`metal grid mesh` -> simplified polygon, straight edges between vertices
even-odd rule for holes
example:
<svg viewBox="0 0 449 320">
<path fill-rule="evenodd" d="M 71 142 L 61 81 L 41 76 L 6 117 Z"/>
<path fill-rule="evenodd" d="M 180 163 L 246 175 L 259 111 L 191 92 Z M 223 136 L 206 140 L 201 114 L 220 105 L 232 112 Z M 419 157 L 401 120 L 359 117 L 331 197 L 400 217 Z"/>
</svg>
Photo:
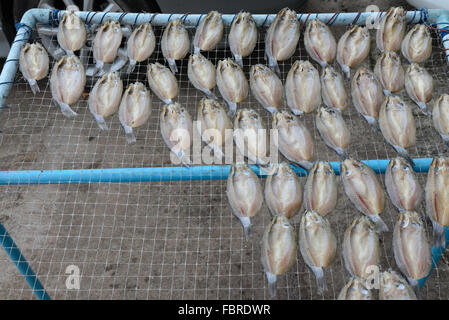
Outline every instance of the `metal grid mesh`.
<svg viewBox="0 0 449 320">
<path fill-rule="evenodd" d="M 100 299 L 134 298 L 143 299 L 259 299 L 268 298 L 267 286 L 260 262 L 260 239 L 271 218 L 265 205 L 261 214 L 255 218 L 252 239 L 246 242 L 239 222 L 232 214 L 227 201 L 225 181 L 168 181 L 170 182 L 15 186 L 0 186 L 0 220 L 11 234 L 52 298 Z M 160 137 L 158 117 L 162 104 L 153 94 L 153 112 L 149 122 L 135 131 L 137 142 L 128 146 L 116 115 L 107 121 L 109 131 L 100 131 L 90 114 L 85 99 L 75 109 L 79 114 L 75 119 L 66 119 L 52 102 L 48 81 L 39 82 L 42 92 L 34 96 L 19 74 L 7 102 L 10 107 L 1 114 L 0 123 L 1 131 L 0 170 L 106 168 L 161 166 L 171 166 L 168 149 Z M 324 271 L 330 291 L 318 296 L 313 274 L 307 268 L 298 251 L 298 261 L 292 270 L 278 280 L 278 299 L 334 299 L 349 278 L 339 254 L 332 265 Z M 387 159 L 396 155 L 380 134 L 372 131 L 352 105 L 343 114 L 352 134 L 352 142 L 348 152 L 355 159 Z M 411 157 L 429 157 L 447 152 L 447 148 L 433 128 L 431 120 L 413 106 L 417 128 L 417 144 L 410 151 Z M 359 214 L 347 198 L 340 182 L 337 208 L 329 217 L 341 251 L 343 233 L 353 217 Z M 435 79 L 436 95 L 446 90 L 449 72 L 439 36 L 433 31 L 433 54 L 426 66 Z M 190 84 L 187 77 L 187 59 L 178 62 L 180 94 L 177 100 L 196 118 L 197 104 L 203 95 Z M 422 290 L 423 298 L 448 299 L 449 269 L 442 260 Z M 16 271 L 8 267 L 8 278 L 0 278 L 2 298 L 33 298 L 32 292 Z M 337 162 L 338 157 L 319 137 L 311 114 L 302 118 L 314 136 L 318 159 Z M 67 290 L 65 267 L 74 264 L 81 269 L 81 290 Z M 396 267 L 392 254 L 390 230 L 382 236 L 382 268 Z M 244 59 L 244 71 L 248 78 L 250 65 L 264 62 L 264 45 L 261 39 L 251 57 Z M 293 60 L 308 59 L 301 36 L 300 47 L 292 58 L 280 64 L 281 78 L 284 82 Z M 125 85 L 138 80 L 146 84 L 146 63 L 141 63 L 131 75 L 121 74 Z M 204 54 L 216 65 L 218 60 L 231 55 L 226 40 L 216 50 Z M 383 216 L 391 231 L 398 214 L 388 200 Z M 250 107 L 259 111 L 269 128 L 270 118 L 251 95 L 240 107 Z M 155 28 L 158 46 L 148 62 L 163 61 L 160 45 L 161 28 Z M 373 69 L 378 53 L 373 49 L 365 64 Z M 337 39 L 345 32 L 345 27 L 331 27 Z M 0 258 L 1 266 L 9 263 L 2 251 Z M 85 91 L 89 92 L 94 84 L 88 80 Z M 424 186 L 425 174 L 419 174 L 420 181 Z M 299 216 L 292 221 L 297 231 Z M 412 105 L 405 92 L 400 95 Z M 418 211 L 424 213 L 424 205 Z"/>
</svg>

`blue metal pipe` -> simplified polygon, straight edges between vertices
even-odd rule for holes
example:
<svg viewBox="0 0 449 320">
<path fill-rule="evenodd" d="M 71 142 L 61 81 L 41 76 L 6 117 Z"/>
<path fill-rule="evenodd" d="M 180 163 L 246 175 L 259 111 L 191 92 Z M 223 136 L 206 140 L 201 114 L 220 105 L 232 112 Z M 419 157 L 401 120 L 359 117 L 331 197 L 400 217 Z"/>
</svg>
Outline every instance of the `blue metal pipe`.
<svg viewBox="0 0 449 320">
<path fill-rule="evenodd" d="M 31 288 L 38 299 L 43 300 L 50 300 L 50 297 L 35 274 L 31 267 L 28 263 L 23 255 L 1 222 L 0 224 L 0 233 L 1 245 L 12 261 L 16 266 L 28 284 Z"/>
</svg>

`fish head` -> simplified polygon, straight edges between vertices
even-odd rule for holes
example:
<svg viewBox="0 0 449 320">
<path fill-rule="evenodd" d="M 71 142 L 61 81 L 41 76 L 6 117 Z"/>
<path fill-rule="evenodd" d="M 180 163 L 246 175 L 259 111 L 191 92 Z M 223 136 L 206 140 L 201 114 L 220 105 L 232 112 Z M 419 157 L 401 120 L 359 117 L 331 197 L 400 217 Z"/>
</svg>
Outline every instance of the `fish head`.
<svg viewBox="0 0 449 320">
<path fill-rule="evenodd" d="M 295 11 L 290 9 L 287 7 L 285 7 L 278 12 L 276 19 L 277 19 L 282 22 L 286 22 L 295 23 L 297 22 L 297 15 Z"/>
<path fill-rule="evenodd" d="M 307 229 L 311 231 L 316 230 L 317 230 L 325 225 L 325 221 L 321 215 L 315 211 L 311 210 L 308 210 L 303 214 L 301 224 Z"/>
<path fill-rule="evenodd" d="M 328 65 L 323 69 L 322 74 L 322 76 L 323 80 L 328 81 L 326 80 L 334 81 L 337 77 L 338 79 L 339 75 L 335 69 L 332 66 Z"/>
</svg>

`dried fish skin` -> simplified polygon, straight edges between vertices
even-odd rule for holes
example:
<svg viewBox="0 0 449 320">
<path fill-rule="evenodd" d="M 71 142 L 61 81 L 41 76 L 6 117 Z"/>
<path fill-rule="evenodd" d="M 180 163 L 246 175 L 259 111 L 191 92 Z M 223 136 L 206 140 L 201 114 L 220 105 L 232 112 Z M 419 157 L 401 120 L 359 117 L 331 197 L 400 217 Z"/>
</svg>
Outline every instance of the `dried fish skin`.
<svg viewBox="0 0 449 320">
<path fill-rule="evenodd" d="M 401 44 L 404 38 L 406 30 L 405 12 L 402 7 L 391 7 L 387 12 L 380 22 L 379 28 L 377 30 L 376 37 L 376 41 L 378 49 L 382 52 L 393 51 L 399 51 L 401 47 Z"/>
<path fill-rule="evenodd" d="M 284 61 L 290 58 L 295 52 L 300 36 L 300 26 L 296 12 L 287 8 L 282 8 L 267 30 L 265 37 L 265 54 L 268 60 L 269 66 L 274 72 L 280 73 L 279 67 L 277 61 Z"/>
<path fill-rule="evenodd" d="M 348 283 L 341 290 L 337 299 L 340 300 L 374 300 L 372 292 L 365 286 L 364 280 L 356 277 L 352 277 Z"/>
<path fill-rule="evenodd" d="M 335 209 L 337 201 L 337 186 L 336 175 L 329 162 L 321 161 L 317 161 L 310 171 L 304 189 L 304 206 L 307 211 L 315 211 L 324 217 Z"/>
<path fill-rule="evenodd" d="M 448 200 L 449 196 L 449 158 L 445 157 L 435 157 L 432 162 L 429 169 L 425 190 L 426 208 L 426 213 L 431 220 L 433 225 L 433 233 L 436 248 L 445 248 L 446 241 L 445 238 L 445 227 L 449 227 L 449 204 Z"/>
<path fill-rule="evenodd" d="M 412 28 L 407 34 L 402 42 L 401 47 L 402 53 L 410 63 L 421 63 L 429 59 L 431 55 L 432 49 L 432 39 L 428 27 L 423 24 L 415 24 Z"/>
<path fill-rule="evenodd" d="M 380 108 L 384 100 L 384 97 L 381 84 L 377 79 L 373 72 L 361 66 L 356 72 L 351 83 L 351 92 L 353 104 L 357 110 L 375 130 L 380 130 L 378 124 L 378 119 Z"/>
<path fill-rule="evenodd" d="M 286 162 L 281 162 L 283 163 L 273 165 L 272 171 L 271 171 L 266 180 L 264 193 L 266 202 L 272 216 L 279 215 L 283 215 L 289 219 L 298 214 L 302 206 L 303 199 L 302 194 L 302 186 L 296 174 Z"/>
<path fill-rule="evenodd" d="M 198 108 L 198 117 L 202 139 L 207 145 L 213 149 L 216 155 L 224 156 L 223 150 L 223 145 L 225 144 L 226 130 L 232 130 L 232 123 L 221 104 L 215 100 L 204 98 L 200 100 Z M 212 129 L 217 135 L 210 134 Z"/>
<path fill-rule="evenodd" d="M 415 175 L 411 165 L 401 157 L 396 157 L 389 162 L 385 175 L 385 183 L 388 194 L 395 207 L 400 211 L 411 211 L 416 209 L 422 200 L 422 195 L 423 191 Z"/>
<path fill-rule="evenodd" d="M 365 279 L 371 274 L 370 267 L 379 265 L 380 259 L 380 240 L 375 228 L 371 221 L 366 216 L 360 216 L 362 217 L 355 218 L 345 232 L 343 243 L 343 255 L 345 266 L 348 272 L 353 276 Z"/>
<path fill-rule="evenodd" d="M 331 66 L 327 66 L 322 70 L 321 81 L 322 95 L 324 104 L 330 108 L 333 108 L 342 111 L 347 108 L 348 102 L 348 96 L 344 85 L 344 81 L 342 75 L 338 72 Z"/>
<path fill-rule="evenodd" d="M 299 245 L 300 251 L 305 262 L 315 275 L 317 283 L 318 291 L 320 294 L 327 290 L 327 285 L 324 277 L 323 268 L 330 266 L 336 254 L 337 248 L 337 241 L 335 236 L 332 231 L 329 221 L 324 217 L 315 211 L 307 211 L 302 215 L 299 231 Z"/>
<path fill-rule="evenodd" d="M 301 115 L 304 113 L 310 113 L 316 110 L 321 104 L 321 84 L 319 72 L 309 61 L 297 60 L 292 66 L 287 76 L 285 87 L 285 93 L 287 104 L 291 110 L 296 115 Z"/>
<path fill-rule="evenodd" d="M 57 37 L 58 42 L 62 49 L 64 49 L 68 55 L 72 55 L 74 51 L 78 51 L 85 45 L 87 37 L 87 32 L 86 27 L 84 23 L 76 13 L 72 11 L 67 11 L 64 15 L 62 19 L 59 24 L 58 30 Z"/>
<path fill-rule="evenodd" d="M 172 72 L 176 74 L 178 70 L 175 61 L 185 58 L 188 53 L 190 49 L 190 40 L 188 32 L 183 24 L 180 19 L 176 19 L 169 22 L 165 28 L 162 36 L 161 43 L 161 48 L 163 55 L 167 61 Z"/>
<path fill-rule="evenodd" d="M 254 19 L 250 13 L 241 11 L 235 18 L 232 23 L 230 32 L 228 36 L 228 40 L 231 52 L 232 52 L 235 60 L 239 65 L 239 66 L 243 68 L 243 63 L 242 58 L 251 55 L 257 43 L 258 36 L 258 32 L 256 23 Z"/>
<path fill-rule="evenodd" d="M 426 69 L 422 67 L 415 63 L 413 63 L 407 67 L 405 77 L 405 87 L 407 92 L 409 96 L 427 116 L 432 114 L 427 107 L 427 103 L 431 101 L 433 93 L 434 87 L 433 78 Z"/>
<path fill-rule="evenodd" d="M 188 78 L 195 88 L 206 94 L 209 98 L 216 98 L 215 94 L 212 91 L 216 84 L 216 75 L 215 66 L 205 57 L 201 53 L 197 53 L 189 56 L 188 67 Z"/>
<path fill-rule="evenodd" d="M 329 27 L 319 19 L 312 19 L 307 25 L 304 34 L 304 44 L 309 56 L 321 65 L 322 68 L 333 62 L 336 56 L 337 48 L 337 44 L 335 38 L 332 33 Z"/>
<path fill-rule="evenodd" d="M 254 172 L 243 162 L 239 162 L 232 165 L 231 166 L 227 182 L 227 196 L 234 215 L 239 219 L 242 224 L 244 231 L 247 241 L 251 233 L 251 219 L 260 213 L 263 205 L 263 196 L 262 187 L 258 178 Z"/>
<path fill-rule="evenodd" d="M 164 105 L 161 111 L 160 118 L 160 122 L 161 134 L 164 141 L 169 148 L 185 166 L 191 165 L 190 154 L 193 136 L 193 124 L 192 119 L 188 111 L 178 103 L 173 103 Z"/>
<path fill-rule="evenodd" d="M 390 145 L 394 147 L 398 154 L 403 157 L 413 166 L 414 164 L 406 149 L 415 145 L 416 141 L 416 127 L 413 115 L 411 109 L 402 99 L 397 96 L 387 96 L 381 107 L 379 115 L 379 127 L 385 139 Z"/>
<path fill-rule="evenodd" d="M 416 295 L 413 290 L 404 278 L 394 271 L 392 270 L 383 272 L 380 276 L 379 300 L 417 300 Z"/>
<path fill-rule="evenodd" d="M 206 51 L 212 51 L 221 40 L 223 36 L 224 32 L 224 27 L 222 17 L 220 13 L 216 11 L 211 11 L 202 19 L 196 31 L 193 41 L 194 49 L 194 53 L 198 53 L 201 50 Z"/>
<path fill-rule="evenodd" d="M 154 50 L 156 45 L 156 41 L 154 33 L 150 23 L 140 24 L 137 28 L 136 27 L 127 41 L 127 54 L 130 61 L 127 73 L 131 73 L 134 69 L 137 62 L 142 62 L 148 59 L 152 54 Z"/>
<path fill-rule="evenodd" d="M 121 101 L 123 90 L 123 85 L 122 81 L 117 73 L 113 72 L 114 73 L 108 73 L 101 77 L 96 83 L 90 93 L 88 101 L 89 109 L 101 130 L 107 130 L 108 128 L 104 119 L 111 116 L 117 112 Z"/>
<path fill-rule="evenodd" d="M 337 51 L 337 61 L 348 78 L 350 77 L 350 69 L 355 67 L 361 63 L 368 55 L 370 51 L 370 37 L 369 30 L 365 27 L 357 26 L 353 26 L 352 28 L 345 32 L 338 42 Z"/>
<path fill-rule="evenodd" d="M 217 66 L 216 73 L 216 83 L 219 90 L 223 98 L 229 106 L 231 116 L 235 114 L 237 106 L 237 104 L 243 101 L 247 98 L 249 91 L 249 85 L 245 75 L 241 69 L 232 59 L 228 58 L 227 59 L 219 61 Z"/>
<path fill-rule="evenodd" d="M 400 215 L 393 232 L 393 250 L 396 263 L 400 270 L 407 278 L 412 287 L 416 287 L 418 285 L 418 281 L 428 275 L 431 269 L 432 261 L 432 257 L 425 230 L 424 223 L 418 214 L 413 211 L 405 211 L 400 213 Z"/>
<path fill-rule="evenodd" d="M 364 214 L 376 225 L 376 229 L 380 232 L 388 231 L 388 228 L 380 217 L 380 213 L 384 210 L 385 200 L 385 195 L 377 176 L 371 168 L 365 164 L 357 160 L 351 159 L 346 159 L 341 164 L 340 171 L 345 193 L 358 210 Z"/>
<path fill-rule="evenodd" d="M 106 21 L 100 28 L 97 32 L 93 41 L 93 56 L 96 62 L 96 68 L 102 70 L 104 63 L 110 63 L 114 61 L 117 56 L 118 50 L 121 44 L 122 40 L 122 30 L 119 22 L 111 21 Z"/>
<path fill-rule="evenodd" d="M 265 230 L 262 240 L 261 251 L 261 261 L 267 277 L 269 293 L 273 299 L 276 295 L 276 286 L 277 276 L 284 274 L 290 270 L 296 261 L 297 255 L 297 245 L 295 232 L 293 226 L 291 225 L 286 217 L 281 215 L 282 216 L 275 216 Z"/>
<path fill-rule="evenodd" d="M 295 163 L 308 170 L 313 166 L 312 162 L 316 155 L 315 152 L 314 140 L 310 132 L 305 125 L 301 122 L 299 118 L 286 111 L 274 113 L 272 123 L 272 128 L 277 130 L 278 132 L 277 146 L 280 152 L 290 161 Z"/>
<path fill-rule="evenodd" d="M 234 139 L 236 146 L 240 153 L 256 164 L 265 165 L 269 164 L 269 146 L 267 134 L 267 131 L 260 115 L 254 110 L 245 108 L 238 111 L 234 119 Z"/>
<path fill-rule="evenodd" d="M 250 72 L 250 85 L 252 93 L 260 104 L 268 111 L 273 114 L 278 111 L 278 109 L 282 107 L 284 100 L 284 91 L 281 80 L 279 78 L 271 69 L 264 65 L 260 64 L 255 64 L 257 65 L 252 66 Z"/>
<path fill-rule="evenodd" d="M 375 66 L 374 72 L 377 78 L 378 78 L 384 89 L 384 95 L 391 95 L 391 93 L 399 92 L 404 88 L 405 82 L 405 73 L 401 63 L 399 55 L 391 51 L 387 51 L 381 55 L 377 60 Z"/>
<path fill-rule="evenodd" d="M 434 126 L 445 142 L 449 142 L 449 94 L 443 94 L 437 98 L 434 104 L 432 115 Z"/>
<path fill-rule="evenodd" d="M 33 94 L 40 92 L 39 86 L 37 85 L 37 81 L 43 79 L 48 75 L 49 69 L 49 60 L 48 53 L 40 43 L 26 43 L 22 48 L 20 54 L 19 62 L 20 70 L 22 74 L 29 84 L 32 90 Z"/>
<path fill-rule="evenodd" d="M 86 79 L 85 70 L 79 59 L 74 54 L 69 56 L 63 56 L 53 67 L 50 79 L 50 86 L 53 99 L 57 102 L 61 109 L 61 112 L 67 117 L 73 117 L 78 114 L 72 110 L 70 106 L 76 103 L 80 98 L 84 90 Z"/>
<path fill-rule="evenodd" d="M 156 95 L 156 96 L 166 104 L 172 104 L 172 100 L 178 96 L 179 90 L 178 84 L 176 79 L 174 75 L 168 68 L 164 66 L 159 63 L 153 63 L 148 65 L 148 69 L 147 74 L 148 82 L 151 89 Z"/>
<path fill-rule="evenodd" d="M 136 142 L 136 139 L 133 133 L 133 129 L 141 126 L 148 121 L 152 111 L 151 104 L 151 97 L 150 93 L 142 83 L 137 82 L 129 85 L 125 91 L 121 100 L 119 108 L 119 120 L 125 132 L 126 139 L 128 144 Z"/>
<path fill-rule="evenodd" d="M 326 107 L 320 107 L 317 111 L 315 118 L 316 126 L 319 132 L 321 137 L 328 147 L 332 149 L 344 159 L 347 158 L 345 150 L 349 145 L 351 139 L 351 135 L 349 130 L 340 112 L 330 108 Z"/>
</svg>

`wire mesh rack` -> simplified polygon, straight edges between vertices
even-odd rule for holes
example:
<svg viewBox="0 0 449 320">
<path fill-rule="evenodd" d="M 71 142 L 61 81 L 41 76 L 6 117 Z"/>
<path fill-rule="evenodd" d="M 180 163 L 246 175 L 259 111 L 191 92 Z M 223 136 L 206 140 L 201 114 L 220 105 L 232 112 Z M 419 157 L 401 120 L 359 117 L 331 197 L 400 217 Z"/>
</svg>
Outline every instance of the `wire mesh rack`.
<svg viewBox="0 0 449 320">
<path fill-rule="evenodd" d="M 264 229 L 271 220 L 267 207 L 254 220 L 253 234 L 249 241 L 245 240 L 240 223 L 232 214 L 226 195 L 226 180 L 205 175 L 198 181 L 188 178 L 188 168 L 186 180 L 175 176 L 149 182 L 144 181 L 96 182 L 85 179 L 81 182 L 76 179 L 70 183 L 53 179 L 49 185 L 37 179 L 28 184 L 26 172 L 34 175 L 59 170 L 86 169 L 80 174 L 89 175 L 89 170 L 120 168 L 171 168 L 170 152 L 161 138 L 158 119 L 163 103 L 153 95 L 153 110 L 149 122 L 135 131 L 137 142 L 128 146 L 117 116 L 107 119 L 108 131 L 101 131 L 87 108 L 87 93 L 74 109 L 79 115 L 71 119 L 64 117 L 52 100 L 48 80 L 39 81 L 41 92 L 34 96 L 25 80 L 17 73 L 6 102 L 7 107 L 0 116 L 0 176 L 9 177 L 11 172 L 21 172 L 20 181 L 4 179 L 0 191 L 0 221 L 15 241 L 51 298 L 66 299 L 268 299 L 267 285 L 260 261 L 260 240 Z M 278 279 L 278 299 L 335 299 L 349 277 L 340 254 L 325 272 L 329 290 L 323 294 L 318 294 L 314 277 L 299 255 L 293 270 Z M 381 134 L 373 131 L 351 104 L 342 114 L 353 136 L 347 153 L 355 159 L 381 160 L 395 157 L 396 153 L 384 140 Z M 399 95 L 412 106 L 417 128 L 417 144 L 408 151 L 413 158 L 427 158 L 447 154 L 448 148 L 433 128 L 431 118 L 423 115 L 403 91 Z M 146 84 L 146 65 L 151 62 L 164 62 L 160 46 L 162 30 L 170 15 L 127 15 L 111 14 L 107 19 L 123 18 L 123 23 L 131 25 L 146 22 L 153 18 L 157 46 L 149 60 L 137 65 L 133 73 L 120 72 L 125 87 L 136 80 Z M 35 299 L 34 293 L 8 259 L 5 253 L 0 252 L 0 264 L 5 271 L 0 274 L 0 294 L 3 299 Z M 435 79 L 435 96 L 448 91 L 449 75 L 446 52 L 440 31 L 432 29 L 433 49 L 431 58 L 424 65 Z M 340 251 L 344 231 L 352 219 L 359 214 L 346 196 L 339 181 L 337 209 L 328 217 L 337 238 Z M 422 290 L 423 299 L 447 299 L 449 295 L 449 268 L 444 259 L 439 261 Z M 187 58 L 179 61 L 177 79 L 181 90 L 177 99 L 196 120 L 198 102 L 203 96 L 187 79 Z M 382 269 L 397 269 L 392 253 L 392 228 L 399 214 L 388 199 L 383 216 L 390 230 L 382 236 Z M 264 64 L 264 34 L 274 15 L 257 17 L 260 38 L 252 55 L 244 60 L 244 72 L 249 79 L 249 67 L 259 62 Z M 340 159 L 320 138 L 312 115 L 305 115 L 302 119 L 313 135 L 318 159 L 336 162 Z M 351 22 L 364 21 L 359 13 L 336 15 L 315 15 L 329 24 L 336 38 L 340 37 Z M 321 69 L 306 53 L 301 34 L 300 45 L 291 59 L 280 63 L 281 80 L 284 81 L 294 60 L 310 60 L 317 68 Z M 222 41 L 214 51 L 203 53 L 215 66 L 221 59 L 232 56 L 227 43 L 229 20 Z M 254 108 L 261 114 L 266 125 L 270 127 L 270 116 L 251 95 L 239 107 Z M 68 268 L 75 265 L 80 271 L 80 289 L 67 289 Z M 373 70 L 378 53 L 375 49 L 375 30 L 371 30 L 372 50 L 363 64 Z M 184 17 L 192 39 L 199 15 L 194 18 Z M 59 17 L 62 13 L 40 10 L 42 26 L 48 18 Z M 411 23 L 423 22 L 423 10 L 406 15 Z M 88 77 L 85 92 L 89 93 L 96 80 Z M 221 178 L 227 177 L 226 165 L 216 168 Z M 93 65 L 91 51 L 84 51 L 88 67 Z M 99 21 L 89 13 L 81 13 L 85 20 Z M 416 174 L 423 186 L 426 178 L 425 172 Z M 299 216 L 291 220 L 297 231 L 299 226 Z M 312 15 L 299 15 L 302 25 Z M 431 240 L 431 224 L 427 223 L 428 236 Z M 422 203 L 418 211 L 424 215 L 425 209 Z M 306 178 L 300 177 L 303 186 Z"/>
</svg>

